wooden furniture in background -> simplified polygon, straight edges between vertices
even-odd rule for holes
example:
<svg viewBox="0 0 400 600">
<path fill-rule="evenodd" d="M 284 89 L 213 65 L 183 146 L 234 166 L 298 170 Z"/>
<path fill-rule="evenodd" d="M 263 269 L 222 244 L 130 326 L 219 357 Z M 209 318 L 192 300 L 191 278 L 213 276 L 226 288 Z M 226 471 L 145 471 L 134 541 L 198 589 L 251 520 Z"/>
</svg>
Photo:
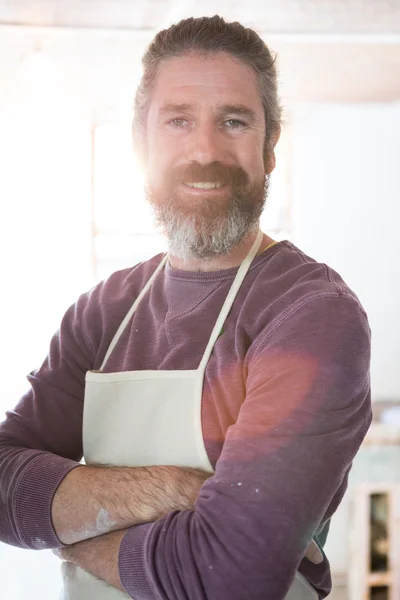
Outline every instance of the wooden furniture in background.
<svg viewBox="0 0 400 600">
<path fill-rule="evenodd" d="M 349 600 L 400 600 L 400 484 L 389 483 L 372 485 L 359 485 L 353 490 L 351 527 L 350 536 L 350 556 L 348 577 L 349 591 Z"/>
</svg>

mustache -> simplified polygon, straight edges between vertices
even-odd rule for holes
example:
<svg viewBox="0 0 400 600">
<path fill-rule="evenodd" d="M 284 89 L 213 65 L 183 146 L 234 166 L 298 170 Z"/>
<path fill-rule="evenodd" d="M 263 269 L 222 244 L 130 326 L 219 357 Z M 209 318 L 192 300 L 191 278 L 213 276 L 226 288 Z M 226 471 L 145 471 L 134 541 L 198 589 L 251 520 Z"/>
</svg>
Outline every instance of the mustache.
<svg viewBox="0 0 400 600">
<path fill-rule="evenodd" d="M 229 184 L 237 188 L 244 188 L 248 185 L 249 179 L 248 175 L 241 167 L 232 165 L 225 165 L 216 161 L 206 165 L 202 165 L 196 162 L 194 162 L 178 167 L 171 172 L 168 179 L 171 184 L 178 182 L 183 183 L 194 183 L 204 181 L 214 183 Z"/>
</svg>

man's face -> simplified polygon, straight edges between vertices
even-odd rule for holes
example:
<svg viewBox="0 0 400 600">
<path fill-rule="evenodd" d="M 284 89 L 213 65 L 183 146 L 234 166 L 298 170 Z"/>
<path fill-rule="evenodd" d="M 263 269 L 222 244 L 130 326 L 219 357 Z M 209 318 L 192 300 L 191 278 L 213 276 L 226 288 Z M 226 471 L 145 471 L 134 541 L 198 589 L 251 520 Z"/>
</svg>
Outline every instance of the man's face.
<svg viewBox="0 0 400 600">
<path fill-rule="evenodd" d="M 254 74 L 250 68 L 224 52 L 204 58 L 194 54 L 168 60 L 160 66 L 150 101 L 146 132 L 147 196 L 169 240 L 171 253 L 182 258 L 212 258 L 232 250 L 257 224 L 266 198 L 267 188 L 264 156 L 265 122 L 263 109 Z"/>
</svg>

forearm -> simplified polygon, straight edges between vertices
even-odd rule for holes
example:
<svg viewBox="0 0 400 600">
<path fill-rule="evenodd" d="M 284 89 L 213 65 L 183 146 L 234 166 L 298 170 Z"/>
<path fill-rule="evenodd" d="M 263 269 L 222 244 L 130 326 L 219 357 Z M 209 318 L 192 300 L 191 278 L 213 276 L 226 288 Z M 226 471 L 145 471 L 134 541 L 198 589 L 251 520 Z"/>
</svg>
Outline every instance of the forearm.
<svg viewBox="0 0 400 600">
<path fill-rule="evenodd" d="M 182 510 L 192 507 L 201 484 L 208 475 L 193 470 L 170 466 L 158 466 L 133 468 L 123 467 L 95 467 L 81 466 L 70 472 L 61 483 L 54 496 L 51 512 L 55 531 L 62 544 L 72 544 L 136 525 L 153 521 L 175 510 Z"/>
<path fill-rule="evenodd" d="M 119 559 L 121 542 L 127 532 L 124 530 L 111 533 L 92 539 L 77 543 L 67 547 L 53 551 L 59 558 L 73 563 L 99 579 L 122 591 L 126 591 L 121 582 L 119 571 Z M 323 556 L 315 542 L 311 543 L 305 556 L 315 564 L 319 563 L 323 560 Z"/>
<path fill-rule="evenodd" d="M 125 591 L 120 580 L 118 566 L 118 560 L 120 543 L 126 532 L 124 531 L 117 531 L 92 539 L 81 542 L 53 552 L 64 560 L 71 562 L 112 586 L 122 591 Z"/>
</svg>

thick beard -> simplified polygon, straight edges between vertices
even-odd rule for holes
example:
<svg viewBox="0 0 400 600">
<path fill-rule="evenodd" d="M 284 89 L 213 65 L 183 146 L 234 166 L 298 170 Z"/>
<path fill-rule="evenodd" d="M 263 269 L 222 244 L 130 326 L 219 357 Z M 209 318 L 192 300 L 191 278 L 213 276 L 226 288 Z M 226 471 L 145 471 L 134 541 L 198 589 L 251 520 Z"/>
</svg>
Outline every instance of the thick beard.
<svg viewBox="0 0 400 600">
<path fill-rule="evenodd" d="M 183 260 L 195 259 L 210 260 L 229 253 L 240 244 L 243 239 L 258 228 L 260 218 L 266 202 L 269 186 L 269 178 L 267 177 L 260 182 L 243 190 L 243 186 L 233 186 L 233 192 L 230 198 L 221 205 L 219 200 L 214 202 L 209 199 L 200 199 L 194 203 L 192 198 L 187 199 L 171 194 L 162 197 L 147 185 L 146 190 L 146 196 L 154 212 L 156 223 L 162 230 L 168 240 L 169 250 L 171 254 Z M 197 180 L 209 180 L 205 178 Z"/>
</svg>

